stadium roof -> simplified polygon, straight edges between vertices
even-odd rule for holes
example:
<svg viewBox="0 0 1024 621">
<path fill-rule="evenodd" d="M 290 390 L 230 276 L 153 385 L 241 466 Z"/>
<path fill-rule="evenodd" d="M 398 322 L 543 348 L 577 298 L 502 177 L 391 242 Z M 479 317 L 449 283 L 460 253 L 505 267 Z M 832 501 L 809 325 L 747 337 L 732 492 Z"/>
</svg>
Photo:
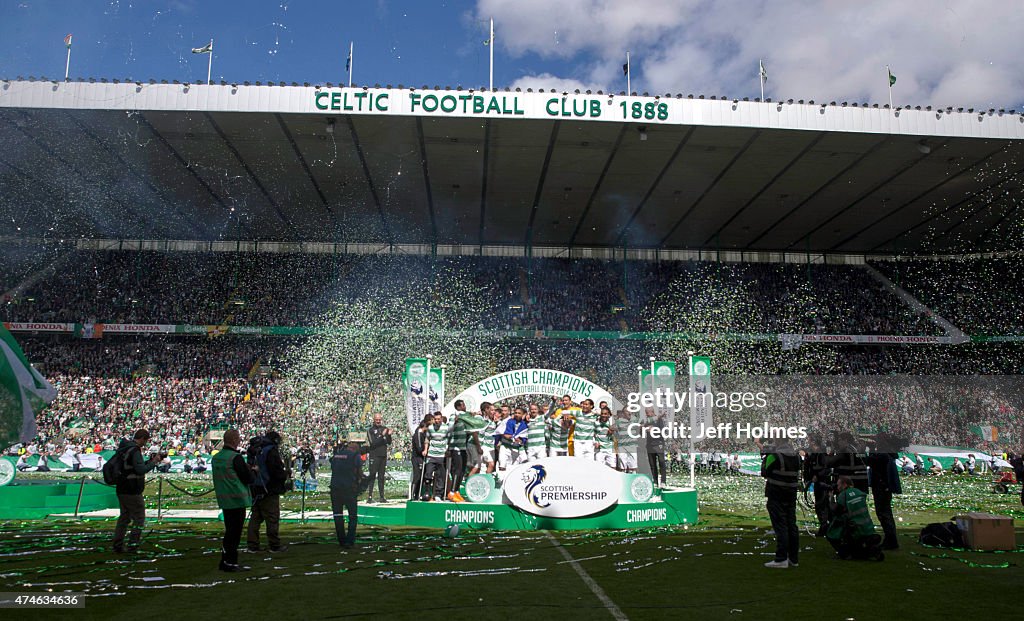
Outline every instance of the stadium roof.
<svg viewBox="0 0 1024 621">
<path fill-rule="evenodd" d="M 1024 115 L 1003 111 L 890 109 L 860 105 L 616 95 L 285 86 L 65 82 L 0 80 L 0 218 L 15 225 L 17 235 L 135 239 L 234 239 L 299 241 L 703 248 L 881 253 L 1006 248 L 1005 230 L 1022 216 L 1015 209 L 1024 162 Z"/>
</svg>

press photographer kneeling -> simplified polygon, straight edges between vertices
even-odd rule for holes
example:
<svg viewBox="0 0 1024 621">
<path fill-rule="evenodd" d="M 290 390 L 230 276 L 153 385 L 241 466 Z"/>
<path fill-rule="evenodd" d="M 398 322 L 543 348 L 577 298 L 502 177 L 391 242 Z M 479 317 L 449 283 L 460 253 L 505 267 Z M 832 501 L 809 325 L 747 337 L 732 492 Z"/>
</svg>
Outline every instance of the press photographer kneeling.
<svg viewBox="0 0 1024 621">
<path fill-rule="evenodd" d="M 852 480 L 846 476 L 839 476 L 837 480 L 837 486 L 831 501 L 831 521 L 826 537 L 842 559 L 865 559 L 884 560 L 884 554 L 881 548 L 881 537 L 874 532 L 875 528 L 868 511 L 866 494 L 852 485 Z"/>
</svg>

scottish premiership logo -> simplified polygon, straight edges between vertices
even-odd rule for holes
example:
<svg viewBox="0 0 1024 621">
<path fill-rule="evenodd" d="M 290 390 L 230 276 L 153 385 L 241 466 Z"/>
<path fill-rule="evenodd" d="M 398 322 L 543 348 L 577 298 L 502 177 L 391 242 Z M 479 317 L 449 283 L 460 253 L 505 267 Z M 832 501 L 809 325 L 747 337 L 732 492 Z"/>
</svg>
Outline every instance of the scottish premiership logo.
<svg viewBox="0 0 1024 621">
<path fill-rule="evenodd" d="M 535 493 L 536 488 L 543 483 L 547 476 L 546 470 L 543 465 L 534 465 L 525 471 L 522 478 L 525 485 L 525 494 L 531 503 L 538 508 L 545 508 L 550 506 L 550 502 L 542 504 Z"/>
</svg>

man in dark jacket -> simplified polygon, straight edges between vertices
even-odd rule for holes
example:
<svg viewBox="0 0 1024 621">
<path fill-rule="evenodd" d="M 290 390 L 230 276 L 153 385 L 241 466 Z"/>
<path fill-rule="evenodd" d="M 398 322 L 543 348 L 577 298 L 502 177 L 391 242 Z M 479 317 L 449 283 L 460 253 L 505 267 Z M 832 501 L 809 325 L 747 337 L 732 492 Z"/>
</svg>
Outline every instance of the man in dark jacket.
<svg viewBox="0 0 1024 621">
<path fill-rule="evenodd" d="M 886 550 L 894 550 L 899 547 L 892 507 L 893 494 L 902 494 L 902 487 L 896 463 L 901 442 L 886 433 L 881 433 L 877 441 L 877 451 L 872 451 L 865 459 L 865 463 L 869 470 L 869 479 L 871 492 L 874 498 L 875 511 L 884 534 L 882 546 Z"/>
<path fill-rule="evenodd" d="M 257 458 L 258 469 L 252 491 L 253 501 L 247 534 L 247 551 L 256 552 L 260 550 L 260 531 L 262 523 L 266 521 L 269 550 L 273 552 L 282 552 L 288 547 L 282 544 L 279 536 L 280 514 L 280 495 L 286 491 L 285 484 L 290 475 L 290 469 L 284 462 L 280 453 L 282 438 L 276 431 L 268 431 L 265 435 L 265 441 Z"/>
<path fill-rule="evenodd" d="M 411 499 L 419 499 L 421 495 L 421 486 L 423 481 L 425 460 L 424 454 L 426 449 L 427 435 L 427 429 L 433 419 L 428 416 L 422 420 L 412 435 L 411 444 L 411 458 L 412 466 L 411 489 Z"/>
<path fill-rule="evenodd" d="M 382 417 L 379 413 L 374 415 L 372 424 L 367 431 L 367 439 L 370 444 L 378 446 L 369 452 L 369 480 L 367 489 L 368 493 L 367 503 L 373 503 L 373 483 L 377 482 L 380 502 L 384 502 L 385 473 L 389 447 L 392 442 L 391 430 L 382 424 Z M 382 438 L 386 440 L 383 444 L 379 443 Z"/>
<path fill-rule="evenodd" d="M 362 466 L 362 456 L 380 446 L 386 445 L 387 440 L 383 437 L 368 446 L 360 447 L 357 442 L 339 443 L 330 461 L 332 472 L 330 487 L 332 510 L 337 536 L 340 544 L 348 550 L 354 547 L 357 522 L 358 500 L 360 481 L 363 475 Z M 348 526 L 346 534 L 343 510 L 348 512 Z"/>
<path fill-rule="evenodd" d="M 803 464 L 803 479 L 806 486 L 813 484 L 814 507 L 819 527 L 816 533 L 816 537 L 825 537 L 830 520 L 829 498 L 828 494 L 831 484 L 831 469 L 826 466 L 829 457 L 826 453 L 820 438 L 812 437 L 810 441 L 810 445 Z"/>
<path fill-rule="evenodd" d="M 116 484 L 116 490 L 120 511 L 113 537 L 113 552 L 122 554 L 125 550 L 125 536 L 130 522 L 132 526 L 128 539 L 127 547 L 133 550 L 138 547 L 145 524 L 145 506 L 143 495 L 145 484 L 145 475 L 156 467 L 162 459 L 163 455 L 153 455 L 147 460 L 143 457 L 142 450 L 151 438 L 148 430 L 140 429 L 134 435 L 133 440 L 123 439 L 116 453 L 111 459 L 124 459 L 124 475 Z"/>
<path fill-rule="evenodd" d="M 765 491 L 767 509 L 777 541 L 775 560 L 764 564 L 769 568 L 779 568 L 796 567 L 798 563 L 799 541 L 799 531 L 796 521 L 796 504 L 799 481 L 800 459 L 787 440 L 783 439 L 771 447 L 763 447 L 758 439 L 754 441 L 762 452 L 761 476 L 766 480 Z"/>
</svg>

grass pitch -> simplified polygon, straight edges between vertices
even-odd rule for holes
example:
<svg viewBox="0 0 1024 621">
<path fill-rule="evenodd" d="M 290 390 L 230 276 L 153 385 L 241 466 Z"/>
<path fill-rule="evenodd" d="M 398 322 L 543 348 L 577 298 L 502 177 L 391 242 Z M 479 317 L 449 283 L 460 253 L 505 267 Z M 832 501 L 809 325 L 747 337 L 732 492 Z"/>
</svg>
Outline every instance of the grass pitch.
<svg viewBox="0 0 1024 621">
<path fill-rule="evenodd" d="M 837 561 L 827 542 L 803 535 L 800 568 L 770 571 L 760 565 L 773 557 L 774 545 L 763 508 L 762 482 L 754 477 L 703 476 L 699 478 L 701 519 L 695 526 L 607 532 L 503 532 L 465 531 L 458 539 L 445 539 L 435 530 L 361 526 L 357 550 L 340 549 L 328 524 L 284 524 L 281 535 L 291 546 L 284 554 L 242 554 L 251 573 L 218 573 L 220 523 L 150 523 L 139 554 L 117 556 L 109 552 L 110 521 L 58 521 L 6 522 L 0 528 L 0 591 L 82 591 L 89 594 L 85 610 L 27 611 L 34 618 L 116 619 L 154 615 L 190 618 L 225 613 L 289 619 L 333 619 L 365 617 L 418 620 L 439 618 L 542 619 L 580 615 L 595 618 L 661 619 L 695 615 L 703 618 L 794 619 L 910 619 L 995 614 L 1011 610 L 1024 579 L 1020 565 L 1024 551 L 987 553 L 926 548 L 915 543 L 920 525 L 966 511 L 982 510 L 1024 518 L 1018 495 L 993 495 L 986 478 L 905 479 L 906 493 L 895 502 L 902 548 L 880 563 Z M 175 491 L 161 500 L 172 508 L 209 508 L 211 497 L 193 498 Z M 325 493 L 307 496 L 307 507 L 326 507 Z M 798 514 L 806 530 L 811 528 L 811 513 L 802 507 Z M 147 488 L 150 505 L 155 506 L 156 484 Z M 188 482 L 186 490 L 201 492 L 204 483 Z M 290 496 L 285 505 L 296 509 L 297 496 Z M 397 483 L 388 493 L 402 494 Z"/>
</svg>

